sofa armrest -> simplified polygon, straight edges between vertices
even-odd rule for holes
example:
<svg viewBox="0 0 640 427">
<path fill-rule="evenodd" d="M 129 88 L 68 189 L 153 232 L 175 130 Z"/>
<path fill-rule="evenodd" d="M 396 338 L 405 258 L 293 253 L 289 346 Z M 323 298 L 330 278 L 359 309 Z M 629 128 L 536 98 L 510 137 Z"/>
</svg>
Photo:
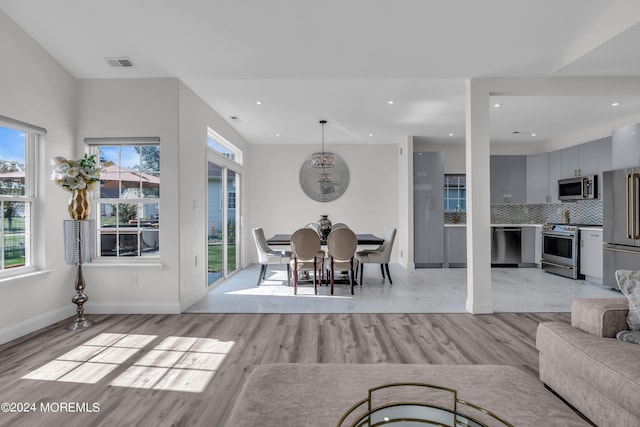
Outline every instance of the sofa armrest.
<svg viewBox="0 0 640 427">
<path fill-rule="evenodd" d="M 619 331 L 628 329 L 627 323 L 628 309 L 628 302 L 626 298 L 599 299 L 585 299 L 574 299 L 571 308 L 571 324 L 572 326 L 590 334 L 601 337 L 614 338 Z"/>
</svg>

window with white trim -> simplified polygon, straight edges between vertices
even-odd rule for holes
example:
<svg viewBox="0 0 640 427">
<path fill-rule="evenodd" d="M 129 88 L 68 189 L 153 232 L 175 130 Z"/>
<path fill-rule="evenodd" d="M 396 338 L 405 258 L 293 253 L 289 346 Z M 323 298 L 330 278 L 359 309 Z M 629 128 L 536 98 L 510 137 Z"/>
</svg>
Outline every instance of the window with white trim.
<svg viewBox="0 0 640 427">
<path fill-rule="evenodd" d="M 33 242 L 33 219 L 35 215 L 37 161 L 36 156 L 39 139 L 46 133 L 45 129 L 5 117 L 0 116 L 0 268 L 0 272 L 34 266 L 32 252 Z"/>
<path fill-rule="evenodd" d="M 224 156 L 234 161 L 239 164 L 242 164 L 242 151 L 240 150 L 216 132 L 209 128 L 208 129 L 208 146 L 215 151 Z"/>
<path fill-rule="evenodd" d="M 100 161 L 100 192 L 94 203 L 97 213 L 98 247 L 96 253 L 101 257 L 159 257 L 160 251 L 159 237 L 160 225 L 160 146 L 158 138 L 89 138 L 84 140 L 93 154 L 98 154 Z"/>
</svg>

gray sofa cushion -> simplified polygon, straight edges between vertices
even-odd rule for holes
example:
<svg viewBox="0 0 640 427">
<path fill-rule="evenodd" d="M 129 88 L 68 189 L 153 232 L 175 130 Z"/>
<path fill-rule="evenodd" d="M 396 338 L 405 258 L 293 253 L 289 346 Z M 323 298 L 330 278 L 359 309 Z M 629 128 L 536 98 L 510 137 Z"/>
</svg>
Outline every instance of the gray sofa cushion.
<svg viewBox="0 0 640 427">
<path fill-rule="evenodd" d="M 640 419 L 640 346 L 627 343 L 614 339 L 597 337 L 577 329 L 565 323 L 555 322 L 546 322 L 538 325 L 536 344 L 539 351 L 555 361 L 563 369 L 581 379 L 585 385 L 598 391 Z"/>
</svg>

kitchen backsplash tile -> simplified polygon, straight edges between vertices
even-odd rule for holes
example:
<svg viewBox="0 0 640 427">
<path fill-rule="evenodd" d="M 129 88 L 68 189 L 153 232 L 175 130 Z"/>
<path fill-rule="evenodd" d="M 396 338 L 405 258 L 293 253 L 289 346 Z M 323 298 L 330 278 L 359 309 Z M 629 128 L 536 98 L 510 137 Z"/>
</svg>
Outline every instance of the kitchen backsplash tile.
<svg viewBox="0 0 640 427">
<path fill-rule="evenodd" d="M 562 210 L 569 209 L 569 218 L 571 223 L 592 224 L 602 224 L 603 218 L 603 208 L 602 199 L 568 203 L 526 204 L 500 204 L 491 206 L 491 223 L 494 224 L 558 223 L 562 223 Z M 454 213 L 444 213 L 444 219 L 447 224 L 455 223 L 455 218 Z M 466 215 L 462 214 L 460 217 L 460 224 L 466 222 Z"/>
</svg>

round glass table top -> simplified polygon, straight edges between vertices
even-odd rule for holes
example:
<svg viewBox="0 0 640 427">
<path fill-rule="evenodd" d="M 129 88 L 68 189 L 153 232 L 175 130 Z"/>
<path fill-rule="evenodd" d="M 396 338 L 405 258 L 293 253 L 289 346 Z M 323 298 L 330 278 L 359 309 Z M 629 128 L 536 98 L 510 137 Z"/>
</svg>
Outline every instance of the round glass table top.
<svg viewBox="0 0 640 427">
<path fill-rule="evenodd" d="M 409 404 L 401 404 L 379 408 L 363 416 L 352 425 L 358 427 L 388 426 L 401 427 L 421 427 L 428 425 L 458 427 L 466 426 L 471 427 L 491 427 L 476 420 L 467 417 L 459 413 L 457 414 L 449 409 L 426 405 L 413 403 Z"/>
</svg>

